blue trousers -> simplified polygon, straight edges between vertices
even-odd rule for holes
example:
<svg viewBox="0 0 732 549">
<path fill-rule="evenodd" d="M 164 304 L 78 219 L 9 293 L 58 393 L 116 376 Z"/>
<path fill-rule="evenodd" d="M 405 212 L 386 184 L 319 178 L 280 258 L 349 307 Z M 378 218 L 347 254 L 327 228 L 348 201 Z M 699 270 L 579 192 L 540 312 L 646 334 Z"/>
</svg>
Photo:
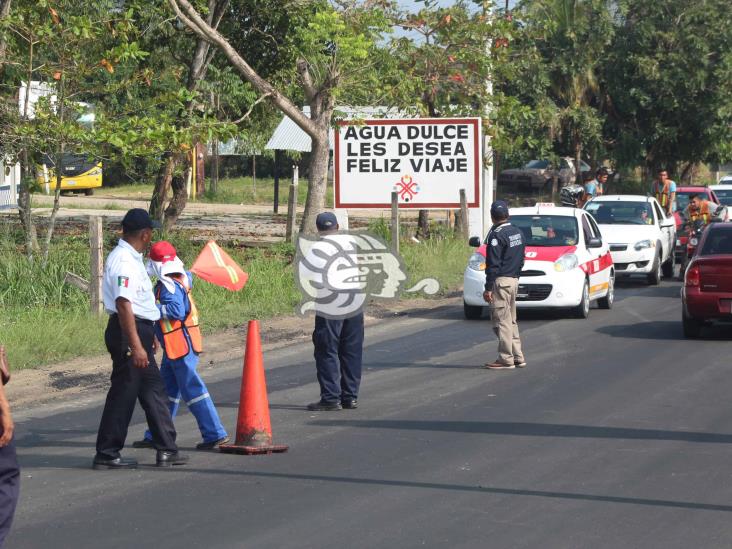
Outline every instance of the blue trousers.
<svg viewBox="0 0 732 549">
<path fill-rule="evenodd" d="M 364 323 L 363 313 L 347 319 L 339 320 L 330 319 L 315 315 L 315 328 L 313 333 L 314 355 L 316 363 L 317 377 L 320 387 L 322 400 L 332 402 L 341 400 L 354 399 L 358 397 L 362 371 L 362 355 L 364 335 Z"/>
<path fill-rule="evenodd" d="M 203 442 L 210 442 L 219 440 L 227 436 L 211 397 L 205 384 L 196 370 L 198 362 L 198 356 L 192 352 L 182 358 L 175 360 L 170 360 L 164 355 L 162 361 L 160 372 L 164 382 L 168 396 L 171 416 L 175 417 L 182 398 L 195 418 L 203 438 Z M 151 434 L 148 430 L 145 434 L 145 439 L 152 440 Z"/>
<path fill-rule="evenodd" d="M 4 447 L 0 448 L 0 549 L 3 545 L 6 537 L 10 529 L 19 495 L 20 483 L 20 473 L 14 441 L 12 439 L 9 444 Z"/>
</svg>

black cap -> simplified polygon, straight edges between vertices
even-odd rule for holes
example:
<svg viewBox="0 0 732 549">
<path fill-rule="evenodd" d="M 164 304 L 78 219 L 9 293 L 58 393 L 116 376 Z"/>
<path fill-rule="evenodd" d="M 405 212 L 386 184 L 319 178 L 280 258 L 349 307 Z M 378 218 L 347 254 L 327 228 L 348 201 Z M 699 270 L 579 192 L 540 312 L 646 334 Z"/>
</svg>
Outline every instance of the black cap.
<svg viewBox="0 0 732 549">
<path fill-rule="evenodd" d="M 161 224 L 151 218 L 146 210 L 139 208 L 135 208 L 129 210 L 125 215 L 122 221 L 122 227 L 124 232 L 132 232 L 144 229 L 160 228 Z"/>
<path fill-rule="evenodd" d="M 338 223 L 337 219 L 334 213 L 330 212 L 324 212 L 319 214 L 316 218 L 316 226 L 319 231 L 325 231 L 334 229 L 337 227 Z"/>
<path fill-rule="evenodd" d="M 503 219 L 508 218 L 509 214 L 509 210 L 508 205 L 504 200 L 498 200 L 493 202 L 490 209 L 490 213 L 492 217 L 499 219 Z"/>
</svg>

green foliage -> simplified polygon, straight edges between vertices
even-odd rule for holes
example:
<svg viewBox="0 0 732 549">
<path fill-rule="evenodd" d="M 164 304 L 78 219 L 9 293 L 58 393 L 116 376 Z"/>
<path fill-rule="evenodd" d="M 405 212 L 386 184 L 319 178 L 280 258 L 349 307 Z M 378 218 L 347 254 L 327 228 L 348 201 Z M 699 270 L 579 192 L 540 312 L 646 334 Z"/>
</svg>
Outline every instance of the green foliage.
<svg viewBox="0 0 732 549">
<path fill-rule="evenodd" d="M 622 165 L 633 166 L 642 164 L 650 168 L 684 162 L 723 161 L 732 158 L 732 89 L 729 84 L 732 80 L 732 8 L 726 0 L 701 0 L 694 2 L 679 0 L 657 0 L 649 3 L 639 0 L 626 0 L 619 3 L 618 30 L 604 66 L 605 79 L 612 102 L 607 132 L 618 137 L 615 153 Z"/>
</svg>

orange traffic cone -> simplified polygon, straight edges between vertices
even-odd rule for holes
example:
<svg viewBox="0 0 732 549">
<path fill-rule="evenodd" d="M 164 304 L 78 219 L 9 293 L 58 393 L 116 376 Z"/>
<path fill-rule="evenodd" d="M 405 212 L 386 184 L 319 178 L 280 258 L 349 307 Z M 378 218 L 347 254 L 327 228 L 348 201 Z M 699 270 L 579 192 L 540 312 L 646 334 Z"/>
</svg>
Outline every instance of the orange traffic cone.
<svg viewBox="0 0 732 549">
<path fill-rule="evenodd" d="M 260 338 L 258 320 L 250 320 L 248 324 L 247 340 L 246 345 L 235 442 L 233 445 L 220 445 L 220 452 L 244 454 L 267 454 L 275 452 L 285 452 L 289 447 L 285 445 L 272 445 L 272 433 Z"/>
</svg>

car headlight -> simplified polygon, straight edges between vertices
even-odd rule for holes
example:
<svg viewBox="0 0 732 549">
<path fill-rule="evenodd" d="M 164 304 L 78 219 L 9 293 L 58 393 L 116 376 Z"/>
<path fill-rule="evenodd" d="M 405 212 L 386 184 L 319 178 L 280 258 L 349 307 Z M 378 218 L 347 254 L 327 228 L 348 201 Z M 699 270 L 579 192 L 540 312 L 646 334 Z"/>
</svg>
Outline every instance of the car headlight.
<svg viewBox="0 0 732 549">
<path fill-rule="evenodd" d="M 484 271 L 486 268 L 486 263 L 485 258 L 482 254 L 478 253 L 473 253 L 469 259 L 468 263 L 468 267 L 473 270 L 478 271 Z"/>
<path fill-rule="evenodd" d="M 563 255 L 557 259 L 554 263 L 554 267 L 555 271 L 560 272 L 566 272 L 572 270 L 578 266 L 578 259 L 576 255 L 572 253 L 568 253 Z"/>
<path fill-rule="evenodd" d="M 655 247 L 655 242 L 647 239 L 638 242 L 634 245 L 634 249 L 637 251 L 650 248 Z"/>
</svg>

